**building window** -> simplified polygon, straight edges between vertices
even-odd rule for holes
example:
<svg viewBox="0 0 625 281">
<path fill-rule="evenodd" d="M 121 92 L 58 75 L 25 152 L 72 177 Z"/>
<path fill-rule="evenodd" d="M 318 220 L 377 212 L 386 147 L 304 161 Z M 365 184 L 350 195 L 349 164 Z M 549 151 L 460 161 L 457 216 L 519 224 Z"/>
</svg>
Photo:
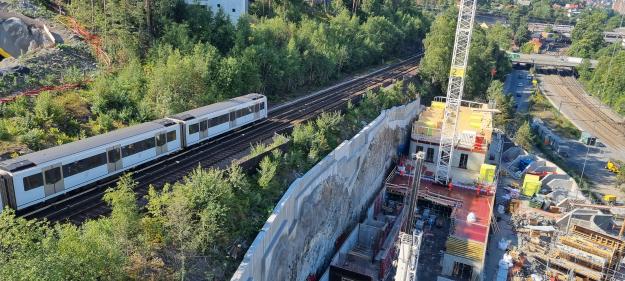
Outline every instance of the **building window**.
<svg viewBox="0 0 625 281">
<path fill-rule="evenodd" d="M 417 146 L 416 149 L 416 153 L 422 152 L 424 149 L 424 147 L 422 146 Z"/>
<path fill-rule="evenodd" d="M 428 162 L 434 162 L 434 148 L 427 148 L 426 157 L 425 161 Z"/>
<path fill-rule="evenodd" d="M 467 169 L 468 159 L 468 155 L 463 153 L 461 153 L 460 156 L 459 168 L 466 169 Z"/>
<path fill-rule="evenodd" d="M 462 263 L 458 262 L 454 262 L 453 270 L 451 275 L 458 280 L 467 281 L 471 280 L 472 274 L 473 274 L 473 270 L 472 266 Z"/>
<path fill-rule="evenodd" d="M 236 11 L 236 9 L 233 8 L 232 11 L 234 14 Z"/>
<path fill-rule="evenodd" d="M 221 4 L 217 4 L 218 9 L 220 6 L 221 8 Z"/>
</svg>

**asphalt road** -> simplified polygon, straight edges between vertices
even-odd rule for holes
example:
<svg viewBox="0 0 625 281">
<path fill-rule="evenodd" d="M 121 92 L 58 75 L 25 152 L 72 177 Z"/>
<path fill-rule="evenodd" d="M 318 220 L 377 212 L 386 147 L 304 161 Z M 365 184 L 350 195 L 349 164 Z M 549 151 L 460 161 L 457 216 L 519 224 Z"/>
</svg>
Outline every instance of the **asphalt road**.
<svg viewBox="0 0 625 281">
<path fill-rule="evenodd" d="M 517 106 L 517 112 L 523 113 L 527 113 L 529 109 L 529 98 L 531 93 L 532 87 L 531 79 L 526 79 L 530 71 L 522 70 L 513 70 L 512 73 L 507 76 L 505 83 L 504 90 L 506 94 L 512 95 Z"/>
<path fill-rule="evenodd" d="M 567 163 L 581 174 L 583 170 L 584 178 L 593 182 L 599 192 L 614 194 L 618 195 L 620 201 L 625 199 L 622 192 L 614 187 L 615 178 L 614 174 L 606 170 L 604 167 L 609 158 L 619 154 L 615 153 L 611 148 L 601 143 L 597 146 L 587 146 L 577 140 L 567 139 L 561 137 L 569 148 L 568 152 Z M 522 113 L 526 113 L 529 108 L 529 99 L 532 87 L 531 80 L 527 79 L 528 71 L 524 70 L 513 70 L 511 74 L 507 77 L 504 88 L 506 94 L 513 95 L 517 105 L 517 112 Z M 573 108 L 569 108 L 563 107 L 567 110 L 576 110 Z"/>
</svg>

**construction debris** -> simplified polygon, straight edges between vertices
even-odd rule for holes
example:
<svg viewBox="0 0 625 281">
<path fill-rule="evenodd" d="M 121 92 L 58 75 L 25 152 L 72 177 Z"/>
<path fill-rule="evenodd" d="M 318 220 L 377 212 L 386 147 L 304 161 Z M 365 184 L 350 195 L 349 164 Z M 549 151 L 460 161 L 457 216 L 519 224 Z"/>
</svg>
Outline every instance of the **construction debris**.
<svg viewBox="0 0 625 281">
<path fill-rule="evenodd" d="M 24 54 L 34 50 L 46 47 L 53 47 L 56 43 L 56 39 L 45 24 L 22 15 L 0 11 L 0 56 L 7 58 L 13 57 L 17 58 Z"/>
<path fill-rule="evenodd" d="M 8 3 L 0 2 L 0 48 L 4 54 L 0 56 L 0 102 L 12 101 L 16 96 L 34 96 L 43 91 L 71 89 L 82 86 L 92 78 L 90 74 L 94 73 L 98 66 L 95 58 L 90 49 L 90 44 L 95 40 L 93 36 L 86 36 L 87 32 L 77 22 L 65 17 L 58 17 L 44 8 L 33 4 L 28 0 L 21 0 Z M 93 46 L 98 57 L 102 55 L 101 47 Z M 103 63 L 107 63 L 105 53 Z"/>
</svg>

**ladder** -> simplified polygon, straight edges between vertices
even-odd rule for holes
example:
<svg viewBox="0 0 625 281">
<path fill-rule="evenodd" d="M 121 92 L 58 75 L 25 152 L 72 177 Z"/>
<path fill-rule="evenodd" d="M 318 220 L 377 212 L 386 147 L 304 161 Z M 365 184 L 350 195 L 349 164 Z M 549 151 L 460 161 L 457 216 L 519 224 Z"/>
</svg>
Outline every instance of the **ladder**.
<svg viewBox="0 0 625 281">
<path fill-rule="evenodd" d="M 462 97 L 471 39 L 477 0 L 460 0 L 454 46 L 449 77 L 444 114 L 438 153 L 438 159 L 436 171 L 436 182 L 443 184 L 447 184 L 452 161 L 456 136 L 455 134 Z"/>
</svg>

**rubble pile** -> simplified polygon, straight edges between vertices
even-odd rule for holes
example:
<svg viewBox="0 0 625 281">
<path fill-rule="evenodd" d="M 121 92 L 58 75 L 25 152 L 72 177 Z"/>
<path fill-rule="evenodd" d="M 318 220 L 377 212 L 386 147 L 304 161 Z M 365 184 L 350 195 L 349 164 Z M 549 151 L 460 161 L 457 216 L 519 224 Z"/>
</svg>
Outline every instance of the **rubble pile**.
<svg viewBox="0 0 625 281">
<path fill-rule="evenodd" d="M 0 12 L 0 48 L 4 51 L 4 55 L 9 55 L 16 58 L 31 51 L 47 47 L 51 47 L 56 44 L 56 40 L 46 25 L 23 16 L 2 12 Z"/>
<path fill-rule="evenodd" d="M 0 98 L 6 98 L 28 90 L 36 90 L 46 86 L 55 86 L 87 80 L 89 75 L 97 69 L 97 63 L 88 45 L 59 22 L 49 16 L 33 19 L 17 12 L 23 9 L 14 9 L 6 5 L 0 5 L 0 48 L 11 56 L 0 61 Z M 20 1 L 20 5 L 26 7 L 29 1 Z"/>
</svg>

